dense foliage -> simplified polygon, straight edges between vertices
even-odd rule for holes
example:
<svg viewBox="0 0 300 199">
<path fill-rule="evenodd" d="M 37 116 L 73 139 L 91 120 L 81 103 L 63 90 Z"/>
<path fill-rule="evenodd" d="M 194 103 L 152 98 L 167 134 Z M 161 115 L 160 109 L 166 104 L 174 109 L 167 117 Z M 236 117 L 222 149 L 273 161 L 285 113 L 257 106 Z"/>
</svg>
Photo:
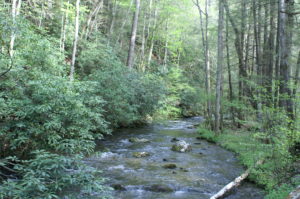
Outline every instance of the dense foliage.
<svg viewBox="0 0 300 199">
<path fill-rule="evenodd" d="M 94 153 L 95 141 L 111 133 L 117 128 L 139 125 L 155 120 L 203 115 L 206 120 L 200 130 L 201 136 L 238 153 L 242 163 L 251 168 L 258 160 L 263 159 L 265 163 L 251 171 L 250 178 L 265 187 L 269 194 L 266 199 L 283 199 L 290 191 L 299 185 L 300 124 L 299 119 L 299 83 L 300 65 L 298 16 L 299 0 L 280 1 L 268 0 L 257 1 L 185 0 L 55 0 L 5 0 L 0 3 L 0 198 L 92 198 L 109 198 L 110 192 L 98 170 L 84 164 L 83 158 Z"/>
</svg>

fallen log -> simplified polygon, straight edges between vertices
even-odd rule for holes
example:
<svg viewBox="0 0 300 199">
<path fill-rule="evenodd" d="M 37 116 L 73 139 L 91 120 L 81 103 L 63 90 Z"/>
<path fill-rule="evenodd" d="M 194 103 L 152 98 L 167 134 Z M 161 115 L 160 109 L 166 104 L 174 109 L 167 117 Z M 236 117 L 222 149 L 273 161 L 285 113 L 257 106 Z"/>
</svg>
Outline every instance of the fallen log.
<svg viewBox="0 0 300 199">
<path fill-rule="evenodd" d="M 241 183 L 244 180 L 248 177 L 250 172 L 252 168 L 249 168 L 241 175 L 234 179 L 235 180 L 231 182 L 225 186 L 216 194 L 209 198 L 212 199 L 219 199 L 223 197 L 233 189 L 238 187 Z M 263 160 L 259 160 L 255 165 L 254 167 L 255 167 L 262 164 L 263 162 Z"/>
<path fill-rule="evenodd" d="M 300 197 L 300 186 L 298 186 L 294 191 L 290 193 L 286 199 L 299 199 Z"/>
</svg>

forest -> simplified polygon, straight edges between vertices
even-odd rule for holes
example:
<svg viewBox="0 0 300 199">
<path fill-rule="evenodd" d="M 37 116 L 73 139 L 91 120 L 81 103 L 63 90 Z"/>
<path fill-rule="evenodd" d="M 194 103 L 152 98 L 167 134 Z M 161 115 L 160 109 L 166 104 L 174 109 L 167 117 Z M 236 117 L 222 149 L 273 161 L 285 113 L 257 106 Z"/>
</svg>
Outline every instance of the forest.
<svg viewBox="0 0 300 199">
<path fill-rule="evenodd" d="M 0 199 L 132 198 L 221 198 L 225 195 L 231 198 L 300 199 L 300 191 L 300 0 L 0 0 Z M 213 194 L 240 175 L 244 178 L 241 186 L 219 197 Z M 100 158 L 117 152 L 119 156 L 114 156 L 109 165 Z M 250 196 L 245 190 L 248 185 L 262 195 Z M 125 175 L 128 164 L 134 167 L 134 173 Z M 175 130 L 180 124 L 190 124 L 182 130 Z M 177 144 L 187 144 L 175 154 Z M 179 166 L 189 159 L 194 162 L 187 166 Z M 212 169 L 219 166 L 214 170 L 200 172 L 199 168 Z M 171 122 L 173 126 L 166 130 L 163 126 Z M 127 151 L 125 157 L 120 147 L 125 147 Z M 158 183 L 169 183 L 168 187 Z M 172 150 L 164 149 L 172 146 Z"/>
</svg>

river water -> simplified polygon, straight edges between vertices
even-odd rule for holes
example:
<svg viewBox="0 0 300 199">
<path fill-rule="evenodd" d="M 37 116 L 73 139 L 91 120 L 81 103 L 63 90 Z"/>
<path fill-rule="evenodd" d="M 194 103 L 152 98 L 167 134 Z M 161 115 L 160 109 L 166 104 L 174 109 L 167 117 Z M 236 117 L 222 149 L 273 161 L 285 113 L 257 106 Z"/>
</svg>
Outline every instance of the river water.
<svg viewBox="0 0 300 199">
<path fill-rule="evenodd" d="M 213 144 L 211 144 L 205 141 L 196 139 L 197 136 L 196 129 L 191 127 L 201 122 L 202 117 L 196 117 L 188 119 L 169 121 L 162 125 L 155 124 L 140 128 L 130 129 L 122 129 L 98 144 L 98 150 L 102 150 L 104 147 L 110 151 L 87 159 L 87 163 L 103 171 L 103 175 L 108 179 L 106 184 L 122 187 L 123 191 L 117 190 L 113 191 L 114 198 L 119 199 L 207 199 L 236 177 L 240 175 L 244 170 L 233 153 Z M 250 183 L 245 182 L 233 193 L 226 198 L 229 199 L 262 199 L 264 195 L 263 190 Z M 171 150 L 173 143 L 172 138 L 183 140 L 192 145 L 192 151 L 184 153 L 175 152 Z M 149 139 L 150 143 L 131 143 L 128 139 L 133 137 Z M 146 152 L 150 153 L 150 157 L 138 158 L 132 157 L 134 152 Z M 170 163 L 176 164 L 177 168 L 173 169 L 167 169 L 163 166 Z M 160 189 L 166 186 L 169 190 Z M 159 191 L 152 187 L 160 187 Z"/>
</svg>

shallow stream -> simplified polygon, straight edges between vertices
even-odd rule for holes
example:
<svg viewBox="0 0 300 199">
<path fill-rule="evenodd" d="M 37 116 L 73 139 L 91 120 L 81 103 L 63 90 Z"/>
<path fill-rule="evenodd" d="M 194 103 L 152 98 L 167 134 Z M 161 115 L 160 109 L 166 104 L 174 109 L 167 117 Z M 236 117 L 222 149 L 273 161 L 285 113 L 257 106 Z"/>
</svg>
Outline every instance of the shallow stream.
<svg viewBox="0 0 300 199">
<path fill-rule="evenodd" d="M 110 151 L 97 156 L 89 158 L 86 161 L 95 167 L 103 170 L 103 175 L 108 178 L 107 184 L 126 190 L 117 190 L 113 192 L 115 199 L 207 199 L 236 177 L 240 175 L 244 170 L 233 153 L 215 145 L 202 140 L 198 140 L 196 130 L 193 125 L 200 123 L 202 119 L 201 117 L 195 117 L 189 119 L 170 121 L 163 125 L 156 124 L 134 129 L 122 129 L 112 135 L 99 143 L 99 151 L 103 146 Z M 229 199 L 262 199 L 264 195 L 263 190 L 250 183 L 246 182 L 238 189 L 226 198 Z M 175 152 L 170 149 L 174 143 L 170 141 L 174 138 L 185 141 L 192 145 L 192 151 L 184 153 Z M 131 143 L 128 139 L 133 137 L 148 139 L 150 143 Z M 150 153 L 150 157 L 138 158 L 133 157 L 134 152 L 146 152 Z M 167 169 L 163 166 L 171 163 L 176 164 L 176 169 Z"/>
</svg>

